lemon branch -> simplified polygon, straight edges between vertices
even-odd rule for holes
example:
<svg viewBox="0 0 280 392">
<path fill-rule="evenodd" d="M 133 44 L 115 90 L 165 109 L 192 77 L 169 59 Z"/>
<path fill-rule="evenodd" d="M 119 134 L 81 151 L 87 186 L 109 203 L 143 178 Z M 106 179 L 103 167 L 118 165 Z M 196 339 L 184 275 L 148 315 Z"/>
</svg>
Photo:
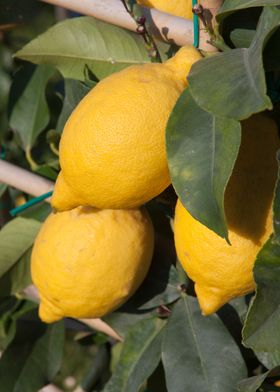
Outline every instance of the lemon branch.
<svg viewBox="0 0 280 392">
<path fill-rule="evenodd" d="M 136 5 L 129 7 L 127 0 L 121 0 L 126 10 L 129 14 L 135 21 L 137 25 L 137 33 L 141 35 L 143 38 L 146 45 L 147 50 L 150 57 L 156 59 L 160 62 L 162 62 L 161 57 L 154 39 L 152 35 L 149 32 L 146 25 L 146 17 L 142 14 L 140 6 Z"/>
<path fill-rule="evenodd" d="M 133 31 L 137 31 L 137 23 L 126 10 L 121 0 L 41 0 L 41 1 L 75 11 L 85 15 L 93 16 L 98 19 Z M 192 45 L 194 37 L 193 28 L 193 21 L 188 19 L 178 17 L 153 9 L 141 6 L 142 13 L 151 27 L 150 32 L 153 36 L 165 41 L 174 43 L 179 46 Z M 212 52 L 217 50 L 214 46 L 209 43 L 210 36 L 201 22 L 200 25 L 199 49 Z M 224 0 L 201 0 L 200 3 L 206 11 L 207 8 L 214 18 Z"/>
</svg>

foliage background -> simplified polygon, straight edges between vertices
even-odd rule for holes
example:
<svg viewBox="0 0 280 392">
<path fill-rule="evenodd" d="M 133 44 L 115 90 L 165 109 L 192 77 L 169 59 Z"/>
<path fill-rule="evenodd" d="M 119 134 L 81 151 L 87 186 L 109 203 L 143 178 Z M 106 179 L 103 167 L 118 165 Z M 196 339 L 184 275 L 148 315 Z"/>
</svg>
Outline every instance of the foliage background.
<svg viewBox="0 0 280 392">
<path fill-rule="evenodd" d="M 142 286 L 128 303 L 104 319 L 124 338 L 124 342 L 117 342 L 101 333 L 97 333 L 76 320 L 69 319 L 47 326 L 37 318 L 37 306 L 24 290 L 30 283 L 30 255 L 33 242 L 42 222 L 50 212 L 50 207 L 46 202 L 31 208 L 12 219 L 8 212 L 24 196 L 18 191 L 0 183 L 1 206 L 0 257 L 0 345 L 2 353 L 0 360 L 0 392 L 34 392 L 51 382 L 64 391 L 184 392 L 244 392 L 280 390 L 274 383 L 280 378 L 279 247 L 280 229 L 279 182 L 275 191 L 274 212 L 274 233 L 259 253 L 254 272 L 258 288 L 256 296 L 251 295 L 233 300 L 216 314 L 206 318 L 201 315 L 191 282 L 177 263 L 173 244 L 172 223 L 176 195 L 172 187 L 147 205 L 157 232 L 156 250 L 151 270 Z M 217 18 L 218 26 L 211 40 L 222 51 L 194 65 L 189 78 L 189 87 L 178 101 L 167 126 L 167 150 L 173 185 L 177 193 L 194 216 L 222 237 L 228 238 L 223 205 L 224 191 L 235 161 L 240 142 L 240 121 L 264 110 L 280 125 L 280 1 L 226 0 Z M 55 181 L 59 168 L 57 150 L 62 129 L 70 113 L 86 93 L 106 76 L 135 63 L 151 62 L 142 37 L 134 33 L 89 17 L 76 17 L 58 21 L 62 14 L 52 7 L 34 0 L 0 0 L 0 125 L 1 157 Z M 157 42 L 161 60 L 168 58 L 178 49 L 173 45 Z M 192 180 L 186 181 L 181 174 L 186 167 L 196 173 Z M 191 195 L 201 187 L 200 198 L 185 198 L 186 188 Z M 199 151 L 189 159 L 194 145 L 200 145 Z M 178 146 L 183 146 L 184 155 L 178 153 Z"/>
</svg>

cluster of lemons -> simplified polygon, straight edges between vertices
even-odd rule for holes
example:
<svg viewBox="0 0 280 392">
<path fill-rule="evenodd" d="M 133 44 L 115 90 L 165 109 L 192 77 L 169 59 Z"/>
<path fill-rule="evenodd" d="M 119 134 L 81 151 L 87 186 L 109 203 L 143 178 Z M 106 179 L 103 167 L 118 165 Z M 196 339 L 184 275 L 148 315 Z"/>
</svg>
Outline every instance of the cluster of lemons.
<svg viewBox="0 0 280 392">
<path fill-rule="evenodd" d="M 162 64 L 155 63 L 131 66 L 102 80 L 78 105 L 66 123 L 60 143 L 60 157 L 61 171 L 56 182 L 52 202 L 55 211 L 46 220 L 35 242 L 32 255 L 32 278 L 39 291 L 41 301 L 39 312 L 41 319 L 46 322 L 52 322 L 66 316 L 82 318 L 100 317 L 122 305 L 137 289 L 147 274 L 153 256 L 154 236 L 152 223 L 143 205 L 166 189 L 170 183 L 165 146 L 165 129 L 168 118 L 178 98 L 187 85 L 186 78 L 192 64 L 202 57 L 193 47 L 183 47 L 170 59 Z M 256 254 L 272 230 L 271 206 L 277 173 L 275 154 L 279 146 L 277 128 L 273 121 L 263 115 L 257 115 L 243 123 L 241 147 L 235 167 L 227 187 L 225 197 L 225 209 L 229 232 L 230 245 L 193 218 L 178 200 L 176 209 L 174 229 L 175 241 L 178 257 L 188 274 L 195 281 L 195 289 L 204 315 L 212 313 L 233 297 L 245 294 L 254 289 L 252 269 Z M 163 2 L 141 1 L 144 5 L 153 6 L 172 13 L 171 9 L 160 6 Z M 191 4 L 188 3 L 188 13 L 182 11 L 181 16 L 190 17 Z"/>
</svg>

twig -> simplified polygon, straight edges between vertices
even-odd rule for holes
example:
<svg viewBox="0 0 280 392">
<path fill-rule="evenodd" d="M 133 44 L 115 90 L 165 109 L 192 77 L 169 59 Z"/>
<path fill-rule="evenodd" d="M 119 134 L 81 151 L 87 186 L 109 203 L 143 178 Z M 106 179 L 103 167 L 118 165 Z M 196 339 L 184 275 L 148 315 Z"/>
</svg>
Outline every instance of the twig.
<svg viewBox="0 0 280 392">
<path fill-rule="evenodd" d="M 152 35 L 149 32 L 146 25 L 146 18 L 147 17 L 143 16 L 142 11 L 140 16 L 136 15 L 134 11 L 134 7 L 130 8 L 127 3 L 127 0 L 121 0 L 126 10 L 129 14 L 135 21 L 137 25 L 137 30 L 136 28 L 137 33 L 141 35 L 143 38 L 147 48 L 148 53 L 150 57 L 156 59 L 160 62 L 162 62 L 161 57 L 156 44 L 154 40 Z M 138 7 L 140 10 L 140 6 L 135 6 Z"/>
</svg>

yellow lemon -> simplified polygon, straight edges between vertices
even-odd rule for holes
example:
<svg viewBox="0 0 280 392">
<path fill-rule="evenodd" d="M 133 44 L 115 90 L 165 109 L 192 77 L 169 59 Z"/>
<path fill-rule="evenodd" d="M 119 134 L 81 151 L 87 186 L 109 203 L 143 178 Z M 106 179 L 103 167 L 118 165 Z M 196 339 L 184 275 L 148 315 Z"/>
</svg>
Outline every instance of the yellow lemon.
<svg viewBox="0 0 280 392">
<path fill-rule="evenodd" d="M 136 290 L 145 278 L 151 262 L 154 243 L 153 227 L 148 215 L 143 209 L 125 210 L 100 210 L 89 207 L 79 207 L 70 211 L 50 215 L 44 223 L 36 239 L 32 253 L 31 264 L 32 279 L 39 291 L 41 301 L 39 311 L 40 318 L 46 322 L 53 322 L 64 317 L 91 318 L 101 317 L 124 303 Z"/>
<path fill-rule="evenodd" d="M 243 122 L 241 144 L 236 163 L 225 192 L 225 211 L 231 245 L 192 217 L 179 200 L 176 207 L 174 227 L 175 241 L 178 257 L 188 275 L 195 283 L 195 289 L 203 314 L 208 315 L 214 312 L 227 302 L 235 297 L 244 295 L 254 290 L 255 286 L 252 269 L 258 252 L 273 231 L 272 220 L 272 203 L 277 173 L 276 151 L 280 146 L 277 127 L 274 121 L 261 114 L 254 116 Z"/>
<path fill-rule="evenodd" d="M 177 16 L 189 19 L 192 19 L 193 14 L 192 13 L 192 1 L 190 0 L 138 0 L 138 3 L 145 6 L 158 9 L 158 10 Z"/>
<path fill-rule="evenodd" d="M 168 118 L 178 97 L 186 86 L 186 78 L 192 64 L 200 58 L 199 52 L 191 47 L 184 47 L 178 51 L 174 57 L 163 64 L 154 63 L 129 67 L 102 80 L 94 89 L 89 92 L 72 113 L 64 128 L 60 144 L 60 162 L 62 170 L 59 175 L 55 186 L 52 204 L 55 209 L 60 211 L 70 209 L 79 205 L 89 205 L 94 207 L 115 209 L 122 208 L 133 208 L 141 205 L 161 193 L 170 183 L 165 147 L 165 129 Z"/>
</svg>

